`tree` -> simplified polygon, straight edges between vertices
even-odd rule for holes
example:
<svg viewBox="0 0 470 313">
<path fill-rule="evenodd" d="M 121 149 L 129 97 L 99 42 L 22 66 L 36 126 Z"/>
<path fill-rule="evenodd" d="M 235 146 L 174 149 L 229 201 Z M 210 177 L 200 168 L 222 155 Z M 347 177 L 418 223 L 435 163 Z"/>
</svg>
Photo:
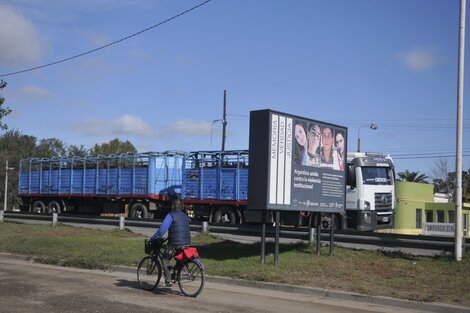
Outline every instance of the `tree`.
<svg viewBox="0 0 470 313">
<path fill-rule="evenodd" d="M 430 170 L 433 176 L 434 192 L 444 193 L 450 196 L 451 193 L 453 193 L 453 187 L 454 183 L 453 183 L 448 179 L 450 171 L 448 159 L 442 158 L 438 158 L 434 163 L 434 167 Z"/>
<path fill-rule="evenodd" d="M 33 136 L 25 135 L 21 133 L 17 130 L 9 130 L 0 136 L 0 157 L 7 158 L 10 160 L 15 160 L 19 161 L 20 159 L 32 157 L 36 156 L 36 146 L 37 138 Z"/>
<path fill-rule="evenodd" d="M 11 207 L 15 203 L 20 202 L 16 196 L 18 189 L 18 175 L 20 168 L 19 163 L 21 159 L 33 157 L 36 150 L 36 137 L 21 134 L 18 130 L 12 130 L 4 133 L 0 138 L 0 181 L 4 182 L 6 171 L 5 166 L 7 159 L 9 167 L 12 167 L 14 170 L 9 171 L 8 188 L 8 207 Z M 4 184 L 0 184 L 0 198 L 3 198 L 5 188 Z"/>
<path fill-rule="evenodd" d="M 429 183 L 425 180 L 429 178 L 429 177 L 424 174 L 420 174 L 419 171 L 415 172 L 411 172 L 407 170 L 398 173 L 400 180 L 410 182 L 425 183 Z"/>
<path fill-rule="evenodd" d="M 433 182 L 434 186 L 434 192 L 444 193 L 448 195 L 449 199 L 453 199 L 455 202 L 456 176 L 456 172 L 451 170 L 447 159 L 440 158 L 435 162 L 433 167 L 432 172 L 434 176 Z M 470 192 L 470 169 L 467 171 L 462 171 L 462 191 L 463 195 Z"/>
<path fill-rule="evenodd" d="M 9 127 L 4 123 L 2 121 L 3 117 L 4 117 L 10 114 L 12 110 L 10 108 L 6 107 L 5 108 L 1 106 L 4 104 L 5 100 L 0 93 L 0 130 L 5 130 Z M 0 80 L 0 91 L 2 91 L 7 85 L 7 84 L 4 80 Z"/>
<path fill-rule="evenodd" d="M 456 171 L 452 172 L 449 172 L 445 180 L 439 179 L 433 179 L 434 188 L 435 192 L 446 193 L 449 197 L 455 201 L 456 177 Z M 469 194 L 470 192 L 470 169 L 467 171 L 462 171 L 462 195 Z"/>
<path fill-rule="evenodd" d="M 37 156 L 44 157 L 65 157 L 66 155 L 66 149 L 65 145 L 62 141 L 62 140 L 55 138 L 50 138 L 46 139 L 41 139 L 38 146 L 36 148 L 36 152 Z"/>
<path fill-rule="evenodd" d="M 75 145 L 69 145 L 67 149 L 67 157 L 71 157 L 76 156 L 84 157 L 88 155 L 90 150 L 85 148 L 84 145 L 77 146 Z"/>
<path fill-rule="evenodd" d="M 96 156 L 101 155 L 117 154 L 130 153 L 137 153 L 137 151 L 133 144 L 131 142 L 127 141 L 124 142 L 119 140 L 118 138 L 115 138 L 108 143 L 96 144 L 94 146 L 90 151 L 90 155 Z"/>
</svg>

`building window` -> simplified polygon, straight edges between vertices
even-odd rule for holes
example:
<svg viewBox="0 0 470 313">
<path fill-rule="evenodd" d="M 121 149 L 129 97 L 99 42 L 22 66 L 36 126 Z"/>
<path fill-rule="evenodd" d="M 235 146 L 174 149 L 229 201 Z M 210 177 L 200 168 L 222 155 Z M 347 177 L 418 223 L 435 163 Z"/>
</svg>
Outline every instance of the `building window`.
<svg viewBox="0 0 470 313">
<path fill-rule="evenodd" d="M 416 229 L 418 229 L 422 228 L 422 209 L 417 208 L 416 211 Z"/>
<path fill-rule="evenodd" d="M 438 210 L 437 213 L 437 222 L 440 223 L 444 223 L 444 211 L 442 210 Z"/>
<path fill-rule="evenodd" d="M 448 211 L 448 223 L 455 223 L 455 216 L 454 211 Z"/>
<path fill-rule="evenodd" d="M 434 221 L 433 218 L 433 211 L 431 210 L 425 210 L 426 220 L 426 222 L 431 223 Z"/>
</svg>

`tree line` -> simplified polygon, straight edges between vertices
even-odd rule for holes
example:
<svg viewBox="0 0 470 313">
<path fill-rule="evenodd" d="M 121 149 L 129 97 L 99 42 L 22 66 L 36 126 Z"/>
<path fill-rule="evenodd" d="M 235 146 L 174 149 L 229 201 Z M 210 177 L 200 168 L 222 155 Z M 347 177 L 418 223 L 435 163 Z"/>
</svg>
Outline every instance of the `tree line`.
<svg viewBox="0 0 470 313">
<path fill-rule="evenodd" d="M 79 146 L 66 144 L 62 140 L 55 138 L 39 139 L 34 136 L 22 134 L 19 130 L 9 130 L 0 135 L 0 199 L 4 199 L 6 168 L 5 164 L 8 159 L 8 166 L 14 170 L 8 170 L 8 194 L 7 196 L 9 209 L 13 205 L 17 205 L 19 200 L 16 196 L 18 186 L 19 164 L 20 160 L 34 157 L 43 158 L 49 158 L 53 157 L 66 158 L 76 156 L 92 156 L 129 153 L 137 153 L 135 146 L 129 141 L 122 141 L 117 138 L 105 143 L 95 144 L 92 148 L 88 149 L 82 145 Z M 3 208 L 3 200 L 0 205 Z"/>
</svg>

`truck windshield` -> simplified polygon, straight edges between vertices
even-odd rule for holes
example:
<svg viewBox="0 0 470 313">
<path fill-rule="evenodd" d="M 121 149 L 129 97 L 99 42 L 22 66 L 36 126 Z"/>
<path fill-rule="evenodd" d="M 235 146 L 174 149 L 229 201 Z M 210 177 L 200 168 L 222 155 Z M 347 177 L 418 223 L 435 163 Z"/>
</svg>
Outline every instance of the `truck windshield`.
<svg viewBox="0 0 470 313">
<path fill-rule="evenodd" d="M 391 172 L 390 168 L 382 167 L 362 167 L 363 184 L 372 185 L 392 185 L 392 181 Z"/>
</svg>

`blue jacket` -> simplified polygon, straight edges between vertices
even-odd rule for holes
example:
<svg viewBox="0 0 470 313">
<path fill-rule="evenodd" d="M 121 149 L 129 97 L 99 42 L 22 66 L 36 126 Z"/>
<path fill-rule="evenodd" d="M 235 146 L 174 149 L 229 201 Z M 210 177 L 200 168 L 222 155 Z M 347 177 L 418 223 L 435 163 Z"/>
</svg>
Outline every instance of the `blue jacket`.
<svg viewBox="0 0 470 313">
<path fill-rule="evenodd" d="M 183 211 L 178 209 L 174 209 L 167 214 L 161 225 L 159 230 L 150 238 L 153 239 L 158 239 L 163 238 L 164 234 L 169 230 L 169 243 L 174 246 L 190 246 L 190 219 Z"/>
</svg>

